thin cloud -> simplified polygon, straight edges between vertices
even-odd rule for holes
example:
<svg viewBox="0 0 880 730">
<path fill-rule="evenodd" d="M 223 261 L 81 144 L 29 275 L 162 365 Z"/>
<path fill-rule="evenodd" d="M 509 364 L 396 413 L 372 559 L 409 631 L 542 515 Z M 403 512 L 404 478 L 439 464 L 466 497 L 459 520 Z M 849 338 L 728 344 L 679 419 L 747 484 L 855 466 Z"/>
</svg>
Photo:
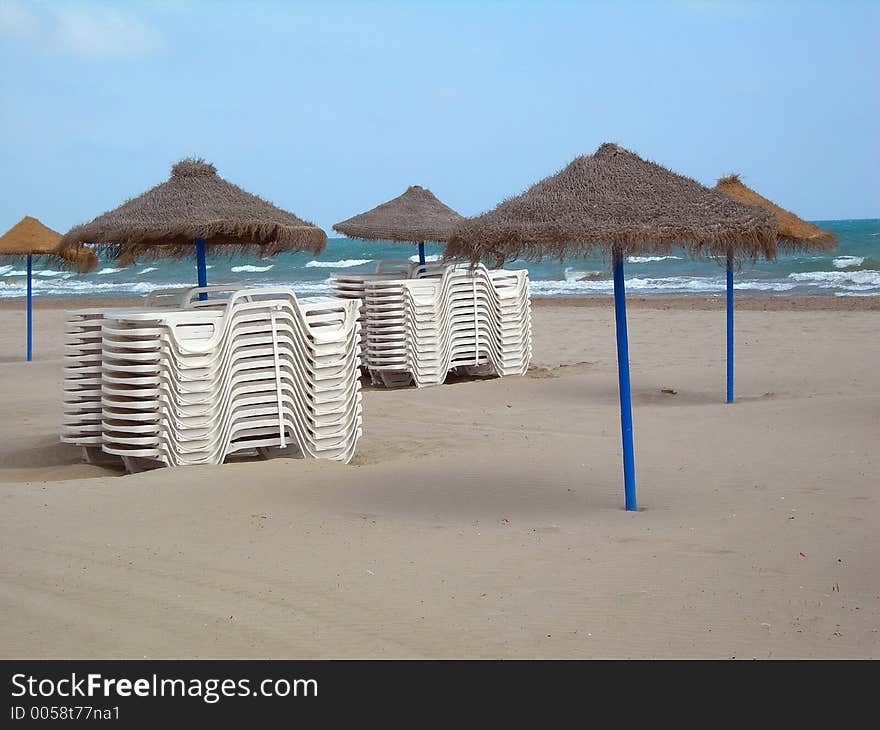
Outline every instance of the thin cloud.
<svg viewBox="0 0 880 730">
<path fill-rule="evenodd" d="M 10 0 L 0 0 L 0 36 L 27 38 L 34 34 L 39 25 L 36 17 L 32 11 L 21 3 Z"/>
<path fill-rule="evenodd" d="M 158 38 L 154 31 L 135 17 L 111 8 L 78 8 L 69 7 L 55 9 L 54 13 L 58 24 L 59 41 L 73 53 L 82 55 L 103 57 L 141 55 L 148 53 L 158 47 Z"/>
<path fill-rule="evenodd" d="M 139 56 L 149 54 L 160 46 L 160 38 L 155 31 L 136 16 L 113 7 L 25 3 L 14 0 L 0 0 L 0 35 L 33 44 L 38 44 L 40 48 L 58 50 L 70 55 L 88 58 L 105 58 Z"/>
</svg>

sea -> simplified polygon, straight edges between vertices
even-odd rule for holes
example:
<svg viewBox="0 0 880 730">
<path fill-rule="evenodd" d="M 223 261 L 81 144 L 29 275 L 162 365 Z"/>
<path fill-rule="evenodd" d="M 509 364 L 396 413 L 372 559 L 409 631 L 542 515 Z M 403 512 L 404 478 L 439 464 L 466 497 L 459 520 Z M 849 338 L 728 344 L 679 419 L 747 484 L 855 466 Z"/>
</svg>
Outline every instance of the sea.
<svg viewBox="0 0 880 730">
<path fill-rule="evenodd" d="M 837 248 L 827 253 L 801 253 L 781 255 L 776 261 L 748 263 L 735 276 L 735 290 L 754 295 L 821 295 L 847 297 L 880 296 L 880 219 L 816 221 L 819 226 L 834 231 L 840 239 Z M 208 256 L 208 280 L 210 284 L 243 284 L 251 286 L 290 286 L 301 296 L 317 296 L 331 293 L 329 276 L 335 271 L 371 273 L 379 260 L 418 260 L 416 245 L 356 241 L 344 238 L 332 238 L 320 256 L 300 252 L 283 254 L 264 260 L 255 255 Z M 121 267 L 100 253 L 100 265 L 89 274 L 78 274 L 38 261 L 34 268 L 33 295 L 40 298 L 83 298 L 144 296 L 154 290 L 195 284 L 195 260 L 160 260 Z M 725 271 L 713 259 L 697 260 L 675 250 L 666 256 L 630 256 L 624 266 L 627 292 L 639 295 L 686 295 L 721 296 L 725 289 Z M 550 259 L 539 262 L 512 261 L 505 268 L 529 270 L 533 296 L 609 296 L 613 287 L 609 263 L 600 256 L 562 261 Z M 22 297 L 26 292 L 26 273 L 21 263 L 0 265 L 0 299 Z M 442 244 L 425 244 L 428 260 L 437 260 L 442 254 Z"/>
</svg>

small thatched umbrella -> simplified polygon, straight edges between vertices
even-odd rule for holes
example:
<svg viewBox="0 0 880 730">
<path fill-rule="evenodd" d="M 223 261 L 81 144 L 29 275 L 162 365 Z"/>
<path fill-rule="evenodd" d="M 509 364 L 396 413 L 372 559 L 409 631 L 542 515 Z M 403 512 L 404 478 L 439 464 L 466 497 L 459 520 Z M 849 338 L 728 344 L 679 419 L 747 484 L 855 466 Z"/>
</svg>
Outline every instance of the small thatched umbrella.
<svg viewBox="0 0 880 730">
<path fill-rule="evenodd" d="M 837 240 L 836 235 L 801 219 L 793 213 L 777 205 L 743 184 L 738 175 L 732 174 L 719 179 L 715 188 L 732 199 L 747 205 L 760 206 L 774 215 L 778 223 L 778 247 L 786 251 L 826 251 L 835 247 Z M 734 309 L 733 264 L 732 257 L 728 257 L 726 276 L 727 329 L 727 402 L 731 404 L 734 400 Z"/>
<path fill-rule="evenodd" d="M 429 189 L 411 185 L 403 194 L 372 209 L 334 225 L 333 229 L 348 237 L 366 240 L 418 243 L 420 265 L 425 263 L 424 241 L 446 242 L 464 218 L 439 200 Z"/>
<path fill-rule="evenodd" d="M 76 248 L 87 242 L 109 247 L 112 256 L 130 262 L 145 253 L 177 258 L 190 254 L 195 243 L 199 287 L 207 285 L 206 246 L 216 251 L 230 252 L 257 251 L 263 258 L 288 250 L 303 250 L 319 254 L 328 240 L 323 230 L 228 182 L 219 176 L 214 166 L 200 159 L 185 159 L 174 165 L 169 179 L 113 210 L 99 216 L 89 223 L 72 228 L 62 239 L 62 248 Z"/>
<path fill-rule="evenodd" d="M 691 180 L 643 159 L 615 144 L 604 144 L 591 156 L 580 156 L 561 171 L 541 181 L 522 194 L 502 202 L 493 210 L 465 222 L 452 236 L 446 250 L 446 257 L 467 257 L 474 261 L 487 258 L 500 264 L 516 256 L 529 258 L 585 256 L 597 249 L 612 255 L 626 510 L 636 510 L 635 477 L 623 263 L 627 255 L 665 253 L 678 244 L 694 254 L 726 255 L 729 249 L 742 258 L 776 254 L 776 225 L 774 217 L 758 208 L 744 206 Z"/>
<path fill-rule="evenodd" d="M 97 263 L 97 255 L 87 248 L 62 252 L 58 248 L 62 236 L 31 216 L 26 216 L 0 238 L 0 257 L 18 259 L 26 259 L 27 273 L 27 360 L 32 361 L 32 277 L 34 257 L 43 257 L 79 271 L 90 271 Z"/>
</svg>

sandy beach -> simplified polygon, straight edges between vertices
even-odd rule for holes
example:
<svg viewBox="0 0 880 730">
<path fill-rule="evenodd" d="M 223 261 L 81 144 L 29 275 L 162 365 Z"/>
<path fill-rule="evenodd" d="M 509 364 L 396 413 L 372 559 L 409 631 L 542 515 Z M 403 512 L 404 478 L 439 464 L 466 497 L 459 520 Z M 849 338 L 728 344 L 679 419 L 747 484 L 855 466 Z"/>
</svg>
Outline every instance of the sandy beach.
<svg viewBox="0 0 880 730">
<path fill-rule="evenodd" d="M 724 316 L 721 298 L 633 299 L 629 312 L 639 513 L 624 512 L 612 300 L 534 300 L 535 355 L 530 376 L 364 394 L 365 435 L 351 465 L 282 459 L 152 471 L 124 477 L 119 469 L 82 464 L 78 450 L 59 442 L 63 310 L 87 304 L 38 300 L 35 309 L 35 362 L 24 363 L 24 309 L 22 301 L 0 303 L 0 403 L 0 541 L 0 653 L 4 657 L 288 657 L 565 657 L 848 658 L 880 656 L 880 349 L 879 298 L 737 298 L 737 404 L 724 405 Z"/>
</svg>

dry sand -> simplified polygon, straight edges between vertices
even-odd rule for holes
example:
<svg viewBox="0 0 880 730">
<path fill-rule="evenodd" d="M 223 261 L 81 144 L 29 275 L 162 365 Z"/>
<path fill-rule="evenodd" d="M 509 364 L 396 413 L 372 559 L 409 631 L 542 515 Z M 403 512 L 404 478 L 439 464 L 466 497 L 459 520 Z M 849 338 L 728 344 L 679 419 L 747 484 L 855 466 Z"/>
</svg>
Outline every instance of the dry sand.
<svg viewBox="0 0 880 730">
<path fill-rule="evenodd" d="M 24 321 L 21 302 L 3 304 L 0 328 L 0 531 L 2 535 L 0 655 L 9 657 L 880 657 L 880 461 L 880 310 L 873 300 L 740 299 L 737 321 L 737 405 L 724 405 L 724 320 L 718 299 L 635 300 L 629 309 L 640 513 L 624 512 L 611 301 L 538 301 L 534 309 L 535 367 L 530 377 L 455 383 L 431 389 L 365 392 L 365 435 L 353 465 L 286 460 L 158 470 L 133 476 L 79 463 L 77 449 L 59 443 L 62 309 L 52 302 L 36 310 L 36 362 L 21 363 Z"/>
</svg>

